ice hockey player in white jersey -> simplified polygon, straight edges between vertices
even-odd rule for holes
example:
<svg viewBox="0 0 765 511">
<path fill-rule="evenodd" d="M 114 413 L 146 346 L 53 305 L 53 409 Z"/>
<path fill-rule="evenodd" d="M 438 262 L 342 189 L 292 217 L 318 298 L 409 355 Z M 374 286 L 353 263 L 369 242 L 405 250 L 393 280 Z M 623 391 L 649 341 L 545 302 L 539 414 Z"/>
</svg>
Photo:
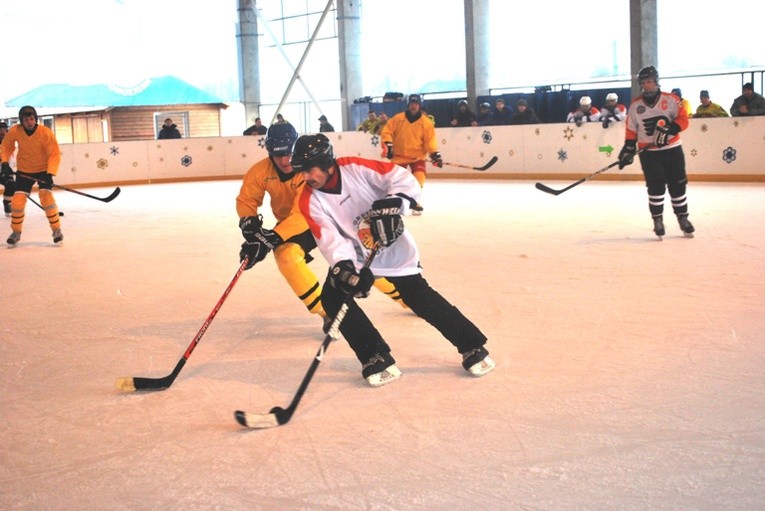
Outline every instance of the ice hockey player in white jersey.
<svg viewBox="0 0 765 511">
<path fill-rule="evenodd" d="M 677 96 L 660 90 L 658 82 L 658 72 L 652 65 L 639 70 L 638 79 L 642 93 L 630 103 L 626 121 L 625 143 L 619 154 L 619 169 L 632 164 L 638 148 L 643 149 L 639 157 L 647 189 L 649 210 L 654 222 L 654 233 L 661 239 L 665 234 L 665 227 L 663 221 L 664 197 L 668 190 L 673 210 L 677 217 L 680 228 L 686 237 L 692 237 L 695 229 L 688 219 L 688 205 L 686 195 L 687 179 L 684 154 L 681 144 L 680 132 L 688 127 L 689 123 L 688 115 Z"/>
<path fill-rule="evenodd" d="M 485 347 L 486 336 L 453 305 L 431 287 L 423 277 L 418 248 L 411 233 L 404 228 L 402 217 L 416 204 L 422 188 L 409 171 L 393 163 L 354 157 L 335 157 L 331 141 L 323 134 L 299 136 L 293 151 L 292 164 L 293 171 L 304 173 L 306 184 L 298 200 L 298 207 L 306 220 L 330 269 L 322 290 L 321 299 L 328 316 L 334 317 L 349 296 L 360 298 L 366 297 L 376 278 L 385 277 L 395 285 L 404 301 L 414 313 L 432 325 L 453 344 L 462 356 L 462 367 L 472 375 L 483 376 L 496 366 Z M 396 380 L 401 376 L 389 346 L 356 301 L 351 297 L 346 315 L 339 328 L 362 365 L 362 376 L 372 386 L 380 386 Z M 367 269 L 363 263 L 375 245 L 379 248 L 377 256 Z"/>
</svg>

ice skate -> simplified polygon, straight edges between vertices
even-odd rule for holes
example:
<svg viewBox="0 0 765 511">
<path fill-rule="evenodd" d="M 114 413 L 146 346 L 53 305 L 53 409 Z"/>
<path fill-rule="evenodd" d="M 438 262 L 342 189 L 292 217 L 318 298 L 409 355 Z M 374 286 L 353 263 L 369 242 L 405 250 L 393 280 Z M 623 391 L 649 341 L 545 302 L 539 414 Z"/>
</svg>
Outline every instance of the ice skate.
<svg viewBox="0 0 765 511">
<path fill-rule="evenodd" d="M 412 212 L 413 217 L 414 216 L 421 216 L 424 209 L 419 203 L 417 203 L 411 208 Z"/>
<path fill-rule="evenodd" d="M 12 232 L 10 236 L 8 237 L 7 242 L 9 248 L 12 248 L 16 246 L 21 237 L 21 233 L 19 232 Z"/>
<path fill-rule="evenodd" d="M 654 232 L 659 239 L 662 240 L 662 238 L 665 234 L 665 227 L 663 223 L 663 218 L 660 216 L 656 217 L 653 217 L 654 227 Z"/>
<path fill-rule="evenodd" d="M 478 377 L 485 375 L 492 371 L 496 367 L 496 363 L 489 356 L 489 352 L 483 347 L 481 347 L 462 353 L 463 359 L 462 364 L 464 369 L 468 371 L 472 375 Z"/>
<path fill-rule="evenodd" d="M 678 218 L 678 222 L 680 227 L 683 232 L 685 237 L 692 238 L 694 237 L 694 233 L 695 229 L 694 227 L 688 219 L 688 215 L 680 215 L 676 218 Z"/>
<path fill-rule="evenodd" d="M 402 374 L 400 370 L 395 365 L 395 361 L 389 352 L 384 354 L 377 354 L 371 357 L 363 366 L 362 371 L 362 375 L 371 387 L 378 387 L 390 383 L 400 378 Z"/>
<path fill-rule="evenodd" d="M 61 229 L 57 229 L 52 232 L 52 234 L 53 242 L 58 245 L 61 245 L 63 241 L 64 237 L 62 233 Z"/>
</svg>

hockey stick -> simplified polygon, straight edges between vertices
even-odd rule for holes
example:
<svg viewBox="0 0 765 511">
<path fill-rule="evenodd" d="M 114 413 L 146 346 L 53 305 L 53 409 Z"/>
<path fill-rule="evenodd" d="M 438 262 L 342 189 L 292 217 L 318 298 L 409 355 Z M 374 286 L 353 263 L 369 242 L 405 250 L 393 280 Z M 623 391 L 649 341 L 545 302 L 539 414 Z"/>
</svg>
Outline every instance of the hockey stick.
<svg viewBox="0 0 765 511">
<path fill-rule="evenodd" d="M 170 374 L 166 376 L 158 378 L 134 377 L 123 377 L 118 379 L 116 383 L 116 387 L 124 392 L 145 391 L 164 390 L 170 387 L 184 366 L 186 362 L 208 328 L 237 281 L 246 267 L 249 259 L 245 257 L 242 261 L 236 273 L 219 300 L 188 347 L 186 351 Z"/>
<path fill-rule="evenodd" d="M 589 175 L 584 177 L 564 188 L 558 190 L 551 188 L 543 183 L 537 182 L 534 186 L 539 190 L 556 196 L 566 191 L 594 178 L 595 177 L 600 174 L 619 164 L 619 159 L 605 167 Z M 635 152 L 635 156 L 641 152 L 646 148 L 642 148 Z"/>
<path fill-rule="evenodd" d="M 451 166 L 454 167 L 470 169 L 480 171 L 484 171 L 488 169 L 495 164 L 498 160 L 498 156 L 493 156 L 487 163 L 479 167 L 447 162 L 443 162 L 443 165 Z M 417 159 L 412 157 L 405 157 L 417 162 Z"/>
<path fill-rule="evenodd" d="M 44 211 L 44 207 L 30 196 L 27 196 L 28 200 L 35 204 L 37 207 Z M 64 216 L 64 212 L 60 211 L 58 213 L 59 216 Z"/>
<path fill-rule="evenodd" d="M 480 171 L 484 171 L 488 169 L 495 164 L 498 160 L 498 156 L 493 156 L 487 163 L 482 166 L 478 167 L 459 164 L 456 163 L 444 162 L 444 165 L 461 168 L 465 168 Z"/>
<path fill-rule="evenodd" d="M 116 198 L 120 194 L 121 190 L 118 186 L 109 196 L 103 198 L 99 197 L 82 192 L 78 190 L 72 189 L 55 183 L 51 185 L 56 188 L 62 189 L 67 191 L 103 202 L 109 202 Z M 22 177 L 32 180 L 40 181 L 33 176 L 20 171 L 16 171 L 15 174 Z"/>
<path fill-rule="evenodd" d="M 295 411 L 314 374 L 322 360 L 327 349 L 332 340 L 339 337 L 339 328 L 346 314 L 353 295 L 348 295 L 335 316 L 320 347 L 289 406 L 285 409 L 278 406 L 272 408 L 268 414 L 249 413 L 241 410 L 234 411 L 235 419 L 241 425 L 248 428 L 261 429 L 282 425 L 288 422 Z M 377 245 L 371 251 L 364 264 L 363 268 L 369 268 L 377 253 Z"/>
</svg>

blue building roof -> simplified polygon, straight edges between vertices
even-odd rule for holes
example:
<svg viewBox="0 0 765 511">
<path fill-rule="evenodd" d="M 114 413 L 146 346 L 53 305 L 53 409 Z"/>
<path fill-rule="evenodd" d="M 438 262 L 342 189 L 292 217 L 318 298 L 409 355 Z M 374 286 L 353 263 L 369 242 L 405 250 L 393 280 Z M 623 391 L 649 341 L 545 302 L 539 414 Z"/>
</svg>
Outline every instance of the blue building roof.
<svg viewBox="0 0 765 511">
<path fill-rule="evenodd" d="M 90 107 L 94 106 L 111 107 L 169 105 L 178 104 L 211 104 L 224 103 L 224 101 L 173 76 L 147 79 L 132 87 L 121 87 L 105 84 L 82 86 L 75 86 L 64 84 L 54 84 L 41 86 L 6 102 L 9 107 L 28 105 L 39 107 Z"/>
</svg>

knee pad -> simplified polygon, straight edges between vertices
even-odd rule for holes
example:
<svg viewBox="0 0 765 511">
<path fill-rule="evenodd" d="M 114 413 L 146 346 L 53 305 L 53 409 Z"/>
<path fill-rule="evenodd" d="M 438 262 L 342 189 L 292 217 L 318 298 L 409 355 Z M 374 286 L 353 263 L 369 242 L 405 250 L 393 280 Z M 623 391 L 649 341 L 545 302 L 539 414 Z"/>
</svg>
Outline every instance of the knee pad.
<svg viewBox="0 0 765 511">
<path fill-rule="evenodd" d="M 46 209 L 48 209 L 56 204 L 53 194 L 50 189 L 39 189 L 39 196 L 41 205 Z"/>
<path fill-rule="evenodd" d="M 283 271 L 283 269 L 292 265 L 305 261 L 305 252 L 299 244 L 287 242 L 277 247 L 274 251 L 274 256 L 278 267 Z"/>
</svg>

